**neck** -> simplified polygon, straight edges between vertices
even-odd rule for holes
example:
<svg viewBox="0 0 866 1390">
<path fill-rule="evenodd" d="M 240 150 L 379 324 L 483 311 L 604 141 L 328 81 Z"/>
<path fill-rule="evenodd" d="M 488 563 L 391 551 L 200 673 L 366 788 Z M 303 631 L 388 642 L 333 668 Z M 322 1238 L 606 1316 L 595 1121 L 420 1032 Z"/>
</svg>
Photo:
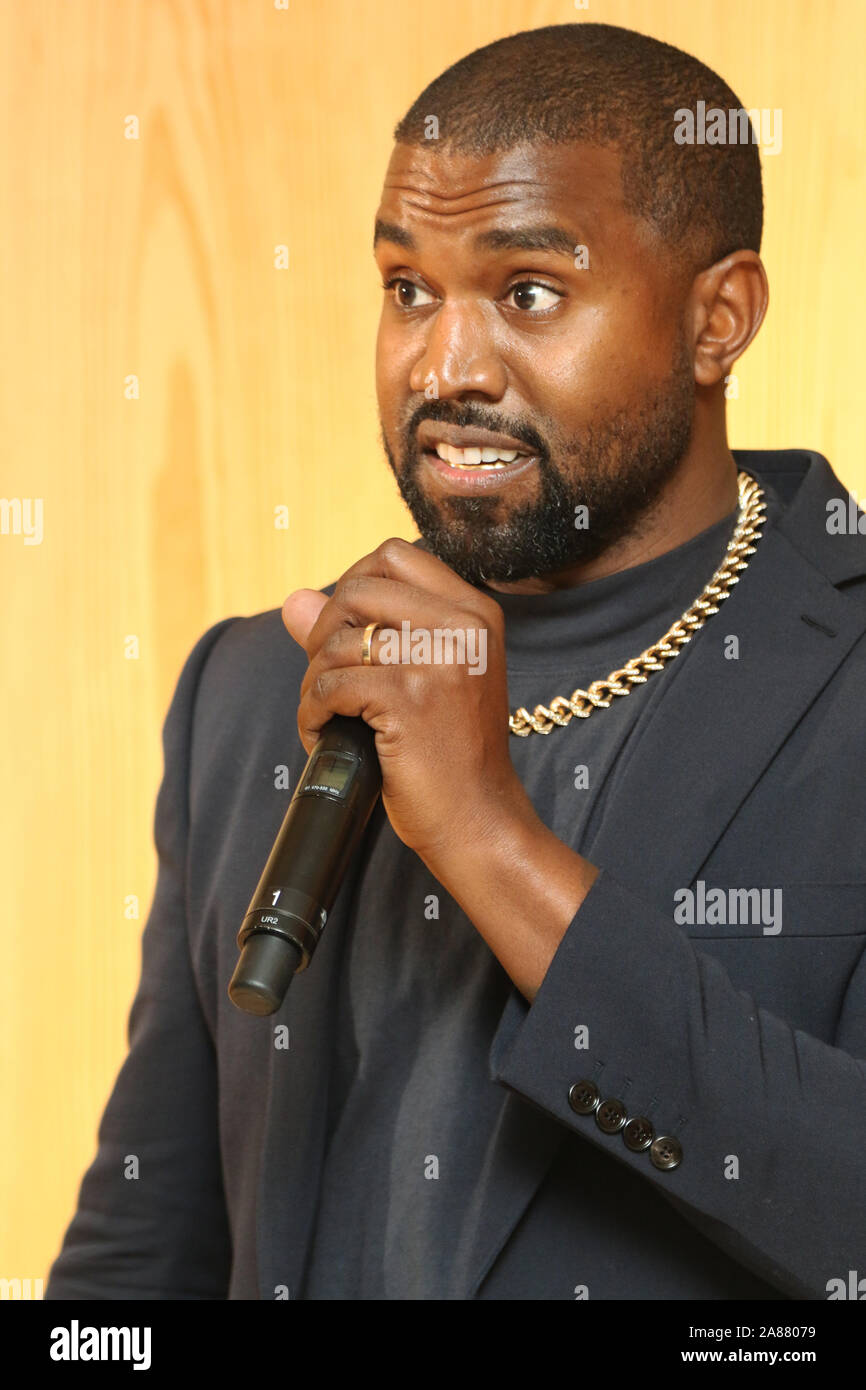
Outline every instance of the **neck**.
<svg viewBox="0 0 866 1390">
<path fill-rule="evenodd" d="M 712 457 L 688 451 L 681 466 L 651 508 L 634 529 L 600 554 L 555 573 L 508 583 L 489 582 L 487 587 L 498 592 L 518 594 L 540 594 L 589 582 L 647 562 L 683 544 L 729 515 L 738 505 L 737 464 L 724 442 Z"/>
</svg>

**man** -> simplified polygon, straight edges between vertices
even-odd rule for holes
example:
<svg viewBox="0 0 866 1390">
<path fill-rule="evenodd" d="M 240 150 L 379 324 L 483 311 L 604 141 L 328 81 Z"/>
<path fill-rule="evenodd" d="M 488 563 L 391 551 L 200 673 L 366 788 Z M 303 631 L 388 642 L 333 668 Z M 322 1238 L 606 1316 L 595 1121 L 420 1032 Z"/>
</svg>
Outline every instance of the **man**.
<svg viewBox="0 0 866 1390">
<path fill-rule="evenodd" d="M 387 540 L 323 594 L 301 589 L 278 611 L 216 624 L 187 659 L 164 727 L 165 769 L 154 825 L 160 861 L 129 1045 L 46 1297 L 104 1299 L 791 1299 L 834 1297 L 866 1250 L 866 931 L 860 717 L 866 666 L 866 545 L 856 529 L 827 525 L 842 485 L 818 453 L 729 451 L 725 386 L 766 313 L 760 163 L 754 143 L 681 143 L 673 136 L 682 110 L 742 107 L 720 77 L 681 51 L 629 31 L 590 23 L 518 33 L 469 55 L 432 82 L 399 124 L 376 221 L 376 261 L 386 288 L 377 351 L 377 387 L 385 451 L 422 540 Z M 309 750 L 333 713 L 363 717 L 375 730 L 384 788 L 312 962 L 271 1019 L 246 1016 L 227 999 L 242 918 Z M 434 634 L 459 632 L 480 661 L 435 661 Z M 421 660 L 395 659 L 394 638 L 407 624 Z"/>
</svg>

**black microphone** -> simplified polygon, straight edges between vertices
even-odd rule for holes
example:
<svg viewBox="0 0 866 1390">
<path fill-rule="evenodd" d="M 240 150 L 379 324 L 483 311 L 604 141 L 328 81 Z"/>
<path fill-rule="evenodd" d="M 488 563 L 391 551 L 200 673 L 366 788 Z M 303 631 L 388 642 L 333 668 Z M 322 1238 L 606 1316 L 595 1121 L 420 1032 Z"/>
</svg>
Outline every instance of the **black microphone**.
<svg viewBox="0 0 866 1390">
<path fill-rule="evenodd" d="M 241 954 L 228 987 L 229 998 L 240 1010 L 257 1015 L 270 1015 L 280 1007 L 294 974 L 307 968 L 335 900 L 352 853 L 356 849 L 381 790 L 381 770 L 376 753 L 374 730 L 361 718 L 335 715 L 325 724 L 298 783 L 236 939 Z"/>
</svg>

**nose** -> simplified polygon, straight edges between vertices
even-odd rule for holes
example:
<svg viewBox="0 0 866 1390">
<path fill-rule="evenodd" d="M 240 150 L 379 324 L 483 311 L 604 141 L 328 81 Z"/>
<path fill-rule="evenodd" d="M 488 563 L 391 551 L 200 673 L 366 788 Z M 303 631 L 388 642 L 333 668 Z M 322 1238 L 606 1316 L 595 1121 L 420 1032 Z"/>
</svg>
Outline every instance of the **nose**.
<svg viewBox="0 0 866 1390">
<path fill-rule="evenodd" d="M 453 398 L 476 393 L 495 399 L 503 397 L 507 383 L 506 371 L 482 306 L 464 301 L 446 303 L 430 318 L 426 330 L 424 350 L 413 366 L 410 376 L 410 389 L 429 398 Z"/>
</svg>

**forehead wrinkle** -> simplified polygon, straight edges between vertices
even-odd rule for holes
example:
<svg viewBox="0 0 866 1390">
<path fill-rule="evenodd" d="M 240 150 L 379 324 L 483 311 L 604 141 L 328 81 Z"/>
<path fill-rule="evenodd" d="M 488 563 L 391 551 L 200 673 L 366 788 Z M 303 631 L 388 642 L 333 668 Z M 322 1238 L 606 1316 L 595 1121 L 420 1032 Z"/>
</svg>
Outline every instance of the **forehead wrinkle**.
<svg viewBox="0 0 866 1390">
<path fill-rule="evenodd" d="M 459 202 L 478 197 L 495 190 L 511 188 L 520 189 L 531 187 L 549 190 L 549 185 L 544 181 L 536 179 L 519 179 L 511 178 L 483 184 L 483 186 L 460 192 L 439 193 L 433 189 L 420 189 L 411 183 L 392 181 L 386 178 L 383 188 L 387 190 L 406 193 L 435 202 Z M 524 194 L 516 192 L 514 198 L 504 201 L 517 201 Z M 493 202 L 499 201 L 494 198 Z"/>
<path fill-rule="evenodd" d="M 384 219 L 377 216 L 375 220 L 373 246 L 374 250 L 380 240 L 388 240 L 408 250 L 418 251 L 417 242 L 411 231 L 388 219 Z M 521 201 L 516 199 L 499 199 L 470 208 L 434 209 L 410 200 L 404 200 L 404 205 L 434 219 L 458 216 L 501 204 L 507 205 Z"/>
<path fill-rule="evenodd" d="M 520 203 L 524 201 L 519 195 L 511 198 L 501 197 L 476 204 L 468 208 L 434 208 L 424 203 L 408 198 L 402 200 L 404 206 L 434 219 L 449 218 L 492 208 Z M 375 220 L 373 245 L 374 251 L 380 240 L 387 240 L 408 250 L 417 251 L 418 245 L 410 230 L 393 221 L 377 216 Z M 504 245 L 504 240 L 509 234 L 518 237 L 522 229 L 503 227 L 480 233 L 475 240 L 477 249 L 498 249 Z M 551 249 L 566 250 L 567 233 L 563 232 L 560 238 L 561 245 L 555 246 L 556 237 L 551 237 Z M 524 180 L 525 184 L 549 190 L 537 180 Z M 461 202 L 472 195 L 453 195 L 448 201 Z M 505 187 L 515 184 L 514 179 L 491 187 Z M 549 216 L 542 219 L 548 226 L 552 226 L 552 220 Z M 440 201 L 446 200 L 444 195 L 433 195 Z"/>
<path fill-rule="evenodd" d="M 424 211 L 438 203 L 446 204 L 481 198 L 496 190 L 513 189 L 513 196 L 500 201 L 513 202 L 527 199 L 527 191 L 537 190 L 552 211 L 557 204 L 561 215 L 566 221 L 572 212 L 580 216 L 592 211 L 599 201 L 608 202 L 608 188 L 596 189 L 598 157 L 604 155 L 603 171 L 610 162 L 611 151 L 592 145 L 575 166 L 574 158 L 569 159 L 567 147 L 557 146 L 548 160 L 534 173 L 523 174 L 513 163 L 523 164 L 522 146 L 510 151 L 491 170 L 492 178 L 484 179 L 473 159 L 468 168 L 449 168 L 447 151 L 425 151 L 422 156 L 414 147 L 407 151 L 400 145 L 401 158 L 394 159 L 385 174 L 382 192 L 394 191 L 406 205 Z M 480 177 L 482 182 L 462 191 L 436 192 L 433 183 L 459 183 Z M 614 200 L 621 196 L 621 183 L 618 172 L 620 152 L 615 150 L 616 164 L 612 171 Z M 494 198 L 487 202 L 474 202 L 471 209 L 495 205 L 500 199 Z M 535 142 L 529 142 L 528 153 L 537 163 L 538 151 Z M 589 189 L 584 188 L 587 158 L 589 162 Z M 408 156 L 408 168 L 403 162 L 403 156 Z M 603 185 L 610 181 L 603 177 Z M 426 182 L 430 187 L 419 187 Z"/>
</svg>

